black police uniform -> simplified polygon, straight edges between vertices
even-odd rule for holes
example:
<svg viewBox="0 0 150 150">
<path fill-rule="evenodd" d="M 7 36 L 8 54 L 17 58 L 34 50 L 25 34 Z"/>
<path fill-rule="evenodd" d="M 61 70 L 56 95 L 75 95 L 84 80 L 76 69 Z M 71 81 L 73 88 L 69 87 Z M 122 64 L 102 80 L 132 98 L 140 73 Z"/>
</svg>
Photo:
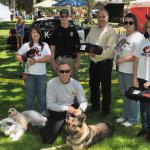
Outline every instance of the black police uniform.
<svg viewBox="0 0 150 150">
<path fill-rule="evenodd" d="M 55 46 L 56 46 L 55 53 L 55 58 L 57 58 L 59 56 L 65 56 L 65 55 L 69 57 L 73 57 L 74 59 L 74 56 L 80 48 L 80 39 L 77 31 L 74 26 L 70 25 L 69 26 L 68 28 L 64 28 L 60 26 L 52 33 L 52 37 L 51 44 Z"/>
<path fill-rule="evenodd" d="M 54 56 L 57 63 L 61 62 L 63 60 L 64 62 L 64 60 L 69 58 L 73 63 L 73 61 L 76 62 L 76 60 L 77 54 L 80 49 L 80 39 L 77 31 L 75 27 L 74 26 L 69 24 L 69 26 L 68 28 L 64 28 L 61 26 L 60 26 L 54 30 L 53 34 L 52 32 L 51 41 L 51 45 L 54 45 L 55 47 L 55 56 Z M 71 65 L 72 68 L 73 66 L 73 64 L 69 64 Z"/>
</svg>

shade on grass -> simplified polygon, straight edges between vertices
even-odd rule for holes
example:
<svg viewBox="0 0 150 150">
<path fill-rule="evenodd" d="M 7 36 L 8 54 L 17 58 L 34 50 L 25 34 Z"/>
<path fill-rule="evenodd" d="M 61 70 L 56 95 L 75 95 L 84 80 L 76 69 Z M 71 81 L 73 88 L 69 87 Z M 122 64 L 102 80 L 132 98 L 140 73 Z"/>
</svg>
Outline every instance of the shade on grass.
<svg viewBox="0 0 150 150">
<path fill-rule="evenodd" d="M 16 51 L 12 48 L 6 44 L 6 38 L 10 27 L 15 25 L 13 21 L 13 23 L 9 22 L 0 23 L 0 37 L 3 40 L 0 40 L 0 119 L 7 117 L 7 110 L 11 107 L 16 107 L 20 111 L 25 110 L 25 92 L 24 88 L 23 83 L 18 77 L 19 64 L 15 60 L 15 55 Z M 89 150 L 150 150 L 150 144 L 143 138 L 137 138 L 136 135 L 140 128 L 140 124 L 132 127 L 126 128 L 115 122 L 115 119 L 119 116 L 122 111 L 122 101 L 119 89 L 118 82 L 112 82 L 112 110 L 110 115 L 104 118 L 98 113 L 87 113 L 87 124 L 93 124 L 98 123 L 104 119 L 110 122 L 114 127 L 114 133 L 113 137 L 106 139 L 100 143 L 96 144 L 89 148 Z M 24 136 L 22 136 L 20 140 L 16 142 L 12 142 L 11 139 L 5 136 L 0 132 L 0 150 L 38 150 L 42 147 L 48 147 L 51 145 L 43 145 L 40 138 L 39 134 L 38 129 L 28 132 L 26 132 Z M 88 71 L 89 61 L 87 55 L 83 55 L 81 62 L 81 68 L 79 71 L 79 76 L 80 80 L 88 83 Z M 63 132 L 61 133 L 62 137 L 60 135 L 54 144 L 55 145 L 59 145 L 63 144 L 65 140 Z M 84 84 L 84 90 L 88 99 L 89 99 L 89 93 L 90 93 L 88 84 Z M 50 79 L 52 75 L 51 72 L 50 65 L 48 65 L 48 79 Z M 113 72 L 113 81 L 117 81 L 117 72 Z M 70 150 L 70 148 L 66 148 L 65 150 Z M 11 78 L 13 80 L 7 80 Z"/>
</svg>

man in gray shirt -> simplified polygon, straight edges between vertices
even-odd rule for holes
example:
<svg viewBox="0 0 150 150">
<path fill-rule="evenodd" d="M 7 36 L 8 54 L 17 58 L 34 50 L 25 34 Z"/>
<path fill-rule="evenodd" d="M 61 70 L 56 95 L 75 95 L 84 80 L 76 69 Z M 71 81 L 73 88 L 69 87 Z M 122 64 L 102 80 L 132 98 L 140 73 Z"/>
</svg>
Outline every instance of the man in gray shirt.
<svg viewBox="0 0 150 150">
<path fill-rule="evenodd" d="M 84 94 L 83 89 L 79 82 L 72 78 L 70 78 L 71 74 L 71 70 L 70 66 L 66 63 L 63 62 L 59 64 L 58 68 L 58 72 L 59 76 L 49 80 L 47 87 L 47 107 L 49 111 L 50 117 L 49 115 L 48 120 L 46 126 L 42 129 L 41 134 L 42 138 L 42 142 L 45 144 L 53 144 L 53 143 L 57 137 L 61 130 L 65 122 L 66 117 L 66 113 L 69 113 L 74 115 L 77 116 L 79 115 L 86 110 L 88 104 Z"/>
</svg>

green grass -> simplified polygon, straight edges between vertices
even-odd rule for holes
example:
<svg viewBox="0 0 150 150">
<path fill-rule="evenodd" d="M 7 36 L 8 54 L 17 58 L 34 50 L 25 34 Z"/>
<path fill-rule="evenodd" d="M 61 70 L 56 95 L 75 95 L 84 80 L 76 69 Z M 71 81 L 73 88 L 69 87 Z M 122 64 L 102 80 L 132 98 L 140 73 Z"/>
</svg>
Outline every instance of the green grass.
<svg viewBox="0 0 150 150">
<path fill-rule="evenodd" d="M 19 73 L 19 63 L 15 61 L 15 56 L 16 50 L 10 46 L 6 44 L 6 39 L 10 28 L 14 26 L 14 22 L 1 22 L 0 25 L 0 119 L 7 117 L 7 110 L 11 107 L 15 107 L 20 111 L 25 110 L 25 90 L 23 84 L 18 77 Z M 150 144 L 146 142 L 145 138 L 137 138 L 136 135 L 140 128 L 140 125 L 135 126 L 127 128 L 115 123 L 115 120 L 119 115 L 122 111 L 122 101 L 119 90 L 118 83 L 114 83 L 112 86 L 112 110 L 111 114 L 104 119 L 111 122 L 114 127 L 114 135 L 110 138 L 103 141 L 89 148 L 89 150 L 150 150 Z M 0 131 L 0 150 L 38 150 L 43 147 L 50 147 L 48 146 L 42 145 L 38 130 L 39 129 L 34 130 L 29 132 L 27 132 L 23 135 L 20 140 L 16 142 L 12 142 L 10 138 L 5 136 Z M 81 68 L 79 71 L 79 77 L 81 81 L 88 81 L 88 69 L 89 63 L 87 55 L 82 55 Z M 93 114 L 87 113 L 87 123 L 92 124 L 99 122 L 103 119 L 98 113 L 91 113 Z M 53 145 L 60 145 L 64 143 L 64 139 L 60 136 Z M 84 90 L 88 99 L 89 99 L 89 89 L 88 84 L 84 84 Z M 49 80 L 52 76 L 50 64 L 47 65 L 48 71 L 48 78 Z M 118 78 L 116 72 L 113 72 L 113 80 Z M 71 148 L 66 148 L 62 150 L 68 150 Z M 12 80 L 6 80 L 4 79 L 14 79 Z"/>
</svg>

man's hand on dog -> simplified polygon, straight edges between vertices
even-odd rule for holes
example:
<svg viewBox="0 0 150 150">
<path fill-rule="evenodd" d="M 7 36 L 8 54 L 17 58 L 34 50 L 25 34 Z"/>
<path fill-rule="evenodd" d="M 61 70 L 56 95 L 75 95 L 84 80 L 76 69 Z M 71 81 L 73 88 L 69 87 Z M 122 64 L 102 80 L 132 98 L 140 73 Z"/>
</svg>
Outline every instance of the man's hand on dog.
<svg viewBox="0 0 150 150">
<path fill-rule="evenodd" d="M 75 109 L 74 107 L 70 106 L 69 107 L 69 108 L 67 112 L 76 116 L 77 116 L 81 115 L 82 111 L 81 109 Z"/>
</svg>

